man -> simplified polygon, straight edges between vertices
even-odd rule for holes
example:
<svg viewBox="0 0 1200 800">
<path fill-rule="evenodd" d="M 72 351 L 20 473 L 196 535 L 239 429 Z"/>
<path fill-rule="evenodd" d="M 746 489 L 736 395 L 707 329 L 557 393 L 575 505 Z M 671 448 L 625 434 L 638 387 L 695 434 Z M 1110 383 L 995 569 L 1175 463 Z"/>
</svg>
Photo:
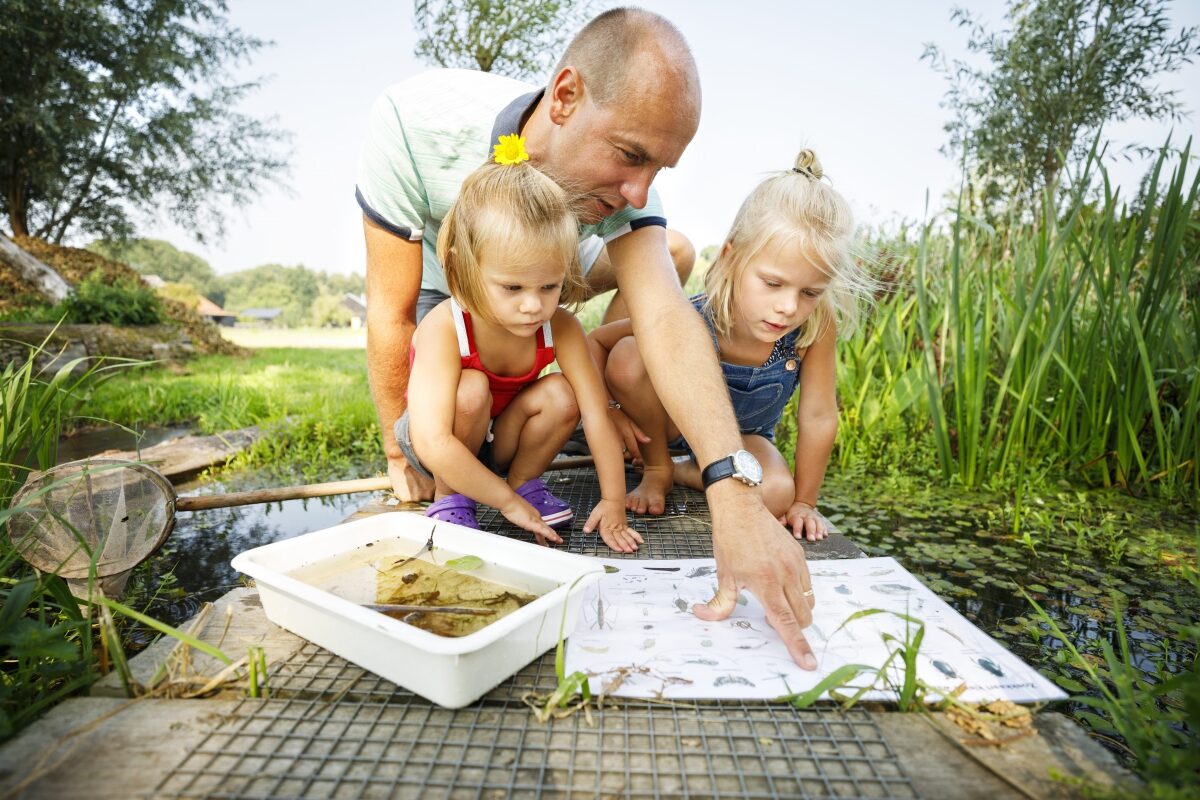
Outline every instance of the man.
<svg viewBox="0 0 1200 800">
<path fill-rule="evenodd" d="M 500 134 L 521 133 L 533 164 L 585 198 L 581 208 L 581 254 L 593 290 L 618 286 L 655 388 L 706 470 L 719 587 L 714 599 L 693 611 L 703 619 L 723 619 L 731 614 L 742 586 L 754 592 L 800 667 L 815 669 L 817 663 L 800 629 L 811 623 L 812 590 L 802 547 L 767 510 L 754 483 L 756 462 L 744 451 L 709 335 L 685 297 L 672 259 L 691 262 L 690 245 L 670 237 L 652 182 L 660 168 L 675 166 L 698 126 L 701 100 L 697 68 L 682 34 L 664 18 L 640 9 L 614 9 L 595 18 L 572 40 L 544 90 L 526 93 L 529 87 L 499 76 L 450 70 L 432 72 L 389 89 L 374 107 L 361 161 L 357 197 L 363 212 L 367 251 L 368 367 L 394 488 L 402 500 L 428 496 L 429 488 L 407 465 L 391 432 L 404 407 L 409 346 L 418 318 L 445 296 L 445 281 L 433 250 L 440 222 L 466 174 L 483 162 Z"/>
</svg>

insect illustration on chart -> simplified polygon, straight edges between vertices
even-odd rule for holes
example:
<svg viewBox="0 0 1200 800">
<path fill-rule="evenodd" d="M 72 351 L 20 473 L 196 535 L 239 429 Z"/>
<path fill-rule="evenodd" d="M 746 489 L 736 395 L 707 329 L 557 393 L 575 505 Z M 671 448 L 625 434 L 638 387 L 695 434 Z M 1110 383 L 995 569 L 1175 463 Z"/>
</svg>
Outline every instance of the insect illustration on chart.
<svg viewBox="0 0 1200 800">
<path fill-rule="evenodd" d="M 585 617 L 591 629 L 597 630 L 612 629 L 616 616 L 616 608 L 608 604 L 602 591 L 597 587 L 594 601 L 589 603 L 584 606 Z"/>
<path fill-rule="evenodd" d="M 714 687 L 729 685 L 743 685 L 751 687 L 756 686 L 753 682 L 743 676 L 733 675 L 723 675 L 716 678 L 713 683 Z"/>
<path fill-rule="evenodd" d="M 686 576 L 688 578 L 692 578 L 705 577 L 713 574 L 717 571 L 715 566 L 699 566 L 690 571 Z"/>
<path fill-rule="evenodd" d="M 991 660 L 982 656 L 981 658 L 976 659 L 976 663 L 986 671 L 998 677 L 1003 677 L 1005 673 L 1001 667 Z"/>
<path fill-rule="evenodd" d="M 913 587 L 904 584 L 894 583 L 885 583 L 881 584 L 872 584 L 871 588 L 876 592 L 887 595 L 905 595 L 914 591 Z"/>
<path fill-rule="evenodd" d="M 948 678 L 955 679 L 959 677 L 954 668 L 946 662 L 937 659 L 933 659 L 932 664 L 937 670 Z"/>
</svg>

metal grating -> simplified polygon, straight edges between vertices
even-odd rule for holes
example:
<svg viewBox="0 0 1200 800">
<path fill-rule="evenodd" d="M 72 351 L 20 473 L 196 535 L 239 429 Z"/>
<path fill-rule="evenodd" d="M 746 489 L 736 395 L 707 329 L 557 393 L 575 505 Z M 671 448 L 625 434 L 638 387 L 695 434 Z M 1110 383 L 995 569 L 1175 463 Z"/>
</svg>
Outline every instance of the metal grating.
<svg viewBox="0 0 1200 800">
<path fill-rule="evenodd" d="M 575 470 L 559 473 L 549 473 L 543 478 L 552 492 L 571 505 L 577 514 L 569 526 L 559 531 L 565 539 L 565 549 L 571 552 L 615 558 L 645 558 L 660 559 L 712 557 L 710 518 L 704 494 L 692 490 L 677 487 L 668 494 L 665 514 L 659 517 L 629 515 L 631 523 L 646 539 L 646 544 L 636 554 L 617 554 L 608 549 L 598 533 L 584 534 L 582 528 L 590 511 L 600 499 L 600 490 L 594 471 Z M 526 541 L 534 541 L 533 536 L 508 522 L 497 510 L 481 506 L 478 518 L 482 529 Z M 633 489 L 640 480 L 640 476 L 627 472 L 627 489 Z"/>
<path fill-rule="evenodd" d="M 309 643 L 271 670 L 272 700 L 245 700 L 163 782 L 153 796 L 177 798 L 570 797 L 849 797 L 912 798 L 918 795 L 869 713 L 826 708 L 798 711 L 786 705 L 736 701 L 667 703 L 621 699 L 591 713 L 593 728 L 581 714 L 541 725 L 519 699 L 528 692 L 547 693 L 555 687 L 553 651 L 534 661 L 470 708 L 447 710 Z M 709 517 L 702 493 L 677 489 L 669 495 L 667 516 L 636 519 L 646 543 L 633 558 L 712 557 Z M 547 476 L 551 489 L 573 505 L 579 513 L 565 537 L 570 551 L 616 558 L 597 535 L 582 535 L 581 526 L 600 493 L 593 472 L 573 472 Z M 484 529 L 532 540 L 490 509 L 479 517 Z"/>
<path fill-rule="evenodd" d="M 911 798 L 917 795 L 868 713 L 824 710 L 799 711 L 770 705 L 624 704 L 592 712 L 592 727 L 581 714 L 543 726 L 522 704 L 486 702 L 452 712 L 411 696 L 395 695 L 389 701 L 245 700 L 157 787 L 155 797 L 189 798 L 562 797 L 850 797 Z"/>
</svg>

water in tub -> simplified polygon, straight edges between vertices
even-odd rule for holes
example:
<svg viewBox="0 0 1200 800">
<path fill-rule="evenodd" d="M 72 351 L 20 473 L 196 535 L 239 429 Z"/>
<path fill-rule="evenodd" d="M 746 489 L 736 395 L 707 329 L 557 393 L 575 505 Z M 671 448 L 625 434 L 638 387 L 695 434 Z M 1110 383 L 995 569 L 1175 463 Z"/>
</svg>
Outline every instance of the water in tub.
<svg viewBox="0 0 1200 800">
<path fill-rule="evenodd" d="M 415 559 L 411 542 L 391 540 L 379 542 L 301 567 L 289 573 L 292 577 L 348 600 L 363 605 L 440 636 L 461 637 L 477 631 L 536 599 L 557 586 L 556 582 L 489 563 L 474 555 L 452 553 L 437 547 L 433 553 L 425 549 Z M 448 613 L 431 610 L 437 608 L 456 609 Z M 432 609 L 427 612 L 411 609 L 415 607 Z"/>
</svg>

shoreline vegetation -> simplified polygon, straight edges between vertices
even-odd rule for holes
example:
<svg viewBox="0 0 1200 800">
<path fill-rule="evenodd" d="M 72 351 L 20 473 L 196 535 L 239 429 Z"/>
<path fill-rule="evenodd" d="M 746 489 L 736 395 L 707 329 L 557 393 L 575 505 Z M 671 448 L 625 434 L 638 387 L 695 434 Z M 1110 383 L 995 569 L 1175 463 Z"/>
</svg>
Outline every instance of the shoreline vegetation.
<svg viewBox="0 0 1200 800">
<path fill-rule="evenodd" d="M 1186 791 L 1200 766 L 1195 743 L 1200 705 L 1199 626 L 1185 614 L 1199 606 L 1196 557 L 1200 484 L 1200 219 L 1197 178 L 1186 146 L 1180 154 L 1164 149 L 1137 199 L 1117 197 L 1100 174 L 1098 195 L 1078 193 L 1032 217 L 994 227 L 953 209 L 927 223 L 873 237 L 890 291 L 880 296 L 864 328 L 839 345 L 840 428 L 826 492 L 833 509 L 863 525 L 869 550 L 913 559 L 936 591 L 954 594 L 953 584 L 934 571 L 975 569 L 981 531 L 1001 543 L 998 551 L 1058 560 L 1065 575 L 1086 552 L 1093 576 L 1131 566 L 1177 586 L 1178 597 L 1089 598 L 1099 636 L 1052 646 L 1056 628 L 1037 607 L 1055 586 L 996 586 L 1009 603 L 994 624 L 1014 626 L 1068 667 L 1059 683 L 1077 696 L 1069 711 L 1164 795 Z M 207 355 L 171 367 L 94 364 L 84 377 L 35 374 L 29 364 L 5 367 L 0 390 L 6 398 L 0 473 L 0 519 L 14 512 L 8 505 L 26 470 L 52 465 L 59 433 L 102 420 L 136 429 L 189 422 L 200 434 L 260 424 L 264 438 L 225 469 L 271 470 L 310 481 L 379 473 L 384 467 L 359 331 L 234 329 L 244 355 Z M 99 674 L 100 615 L 79 612 L 57 578 L 33 575 L 4 540 L 0 638 L 13 654 L 4 662 L 0 739 L 10 736 L 59 699 L 86 688 Z M 1161 637 L 1157 660 L 1130 649 L 1126 633 L 1153 619 Z M 913 520 L 968 515 L 960 535 L 945 542 Z M 855 505 L 894 509 L 896 518 L 863 520 L 850 513 Z M 778 432 L 781 451 L 790 462 L 795 432 L 790 412 Z M 596 324 L 604 301 L 593 301 L 579 314 L 589 328 Z M 11 466 L 17 452 L 32 452 L 32 463 Z M 689 282 L 689 294 L 699 286 L 702 263 Z"/>
</svg>

